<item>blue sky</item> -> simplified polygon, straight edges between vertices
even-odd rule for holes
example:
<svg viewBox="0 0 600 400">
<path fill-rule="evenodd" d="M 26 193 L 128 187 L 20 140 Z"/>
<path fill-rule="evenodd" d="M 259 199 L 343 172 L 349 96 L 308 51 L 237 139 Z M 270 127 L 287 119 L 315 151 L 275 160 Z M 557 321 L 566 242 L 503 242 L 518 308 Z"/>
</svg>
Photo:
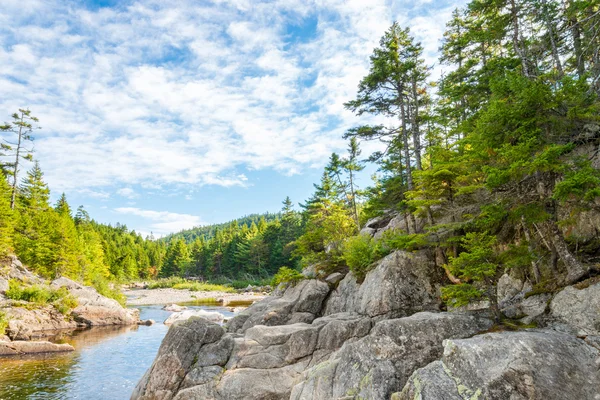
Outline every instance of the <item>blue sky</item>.
<svg viewBox="0 0 600 400">
<path fill-rule="evenodd" d="M 350 127 L 373 121 L 355 116 L 343 108 L 343 103 L 354 97 L 359 80 L 368 70 L 368 56 L 394 19 L 411 30 L 424 45 L 428 63 L 434 64 L 444 25 L 455 7 L 462 5 L 462 1 L 222 0 L 137 0 L 1 0 L 0 7 L 0 93 L 7 94 L 0 97 L 0 120 L 6 120 L 18 107 L 29 107 L 40 120 L 41 130 L 36 131 L 35 154 L 45 172 L 54 200 L 63 191 L 74 208 L 82 204 L 94 218 L 104 223 L 122 223 L 147 235 L 151 230 L 157 236 L 202 224 L 223 222 L 245 214 L 278 210 L 284 197 L 289 195 L 296 204 L 310 196 L 331 151 L 344 152 L 346 145 L 341 134 Z M 362 152 L 366 155 L 378 145 L 368 143 Z M 439 75 L 440 67 L 435 67 L 432 79 Z M 360 183 L 368 184 L 367 172 Z"/>
</svg>

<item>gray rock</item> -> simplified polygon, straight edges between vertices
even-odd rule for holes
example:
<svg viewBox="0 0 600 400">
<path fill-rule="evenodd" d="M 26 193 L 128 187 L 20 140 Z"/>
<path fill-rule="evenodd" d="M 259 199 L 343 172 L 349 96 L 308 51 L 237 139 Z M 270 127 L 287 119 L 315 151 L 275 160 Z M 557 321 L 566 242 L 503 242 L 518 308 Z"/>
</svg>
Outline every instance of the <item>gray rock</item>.
<svg viewBox="0 0 600 400">
<path fill-rule="evenodd" d="M 420 369 L 413 373 L 402 391 L 395 393 L 391 396 L 390 400 L 412 400 L 416 399 L 423 400 L 466 400 L 461 394 L 454 379 L 446 373 L 444 364 L 440 361 L 435 361 L 425 367 Z"/>
<path fill-rule="evenodd" d="M 224 329 L 220 326 L 201 318 L 194 317 L 189 320 L 175 323 L 169 330 L 161 345 L 156 358 L 150 368 L 136 387 L 131 399 L 172 399 L 177 393 L 187 374 L 199 360 L 203 346 L 219 341 L 224 336 Z"/>
<path fill-rule="evenodd" d="M 290 365 L 285 367 L 272 369 L 256 369 L 246 368 L 229 370 L 224 373 L 216 389 L 217 395 L 216 399 L 229 400 L 285 400 L 289 399 L 291 393 L 291 389 L 295 380 L 307 366 L 307 361 L 303 361 L 296 364 Z"/>
<path fill-rule="evenodd" d="M 532 290 L 532 285 L 528 282 L 524 282 L 505 273 L 499 280 L 497 284 L 497 294 L 498 304 L 501 309 L 523 298 L 526 293 Z"/>
<path fill-rule="evenodd" d="M 441 269 L 436 267 L 429 254 L 425 251 L 410 253 L 402 251 L 396 251 L 379 261 L 375 267 L 367 273 L 363 282 L 359 285 L 351 272 L 346 276 L 332 293 L 328 301 L 323 314 L 327 315 L 343 312 L 349 312 L 382 319 L 403 317 L 419 311 L 438 310 L 441 304 L 438 291 L 442 280 Z"/>
<path fill-rule="evenodd" d="M 336 285 L 343 279 L 345 275 L 341 273 L 337 272 L 335 272 L 326 277 L 325 280 L 328 283 L 332 285 Z"/>
<path fill-rule="evenodd" d="M 51 287 L 55 288 L 66 287 L 73 296 L 77 299 L 78 305 L 72 312 L 75 321 L 91 326 L 118 325 L 135 325 L 139 320 L 139 310 L 135 309 L 128 309 L 121 306 L 116 300 L 110 299 L 101 295 L 94 289 L 90 287 L 82 285 L 68 278 L 62 277 L 55 280 L 51 283 Z"/>
<path fill-rule="evenodd" d="M 294 399 L 317 399 L 330 398 L 335 399 L 347 396 L 351 398 L 388 399 L 391 394 L 401 390 L 410 374 L 416 369 L 424 366 L 440 357 L 443 350 L 442 342 L 445 338 L 470 336 L 490 327 L 493 323 L 487 319 L 453 313 L 437 313 L 423 312 L 404 318 L 381 321 L 374 326 L 369 335 L 357 340 L 346 341 L 342 348 L 329 359 L 305 372 L 293 391 Z"/>
<path fill-rule="evenodd" d="M 67 352 L 74 351 L 74 347 L 69 344 L 57 344 L 46 341 L 23 341 L 17 340 L 8 342 L 4 341 L 0 341 L 0 355 L 20 355 L 29 354 L 46 353 Z"/>
<path fill-rule="evenodd" d="M 583 289 L 578 289 L 573 286 L 567 287 L 555 295 L 550 304 L 550 317 L 560 323 L 564 323 L 573 329 L 574 333 L 582 336 L 591 335 L 600 335 L 600 282 Z"/>
<path fill-rule="evenodd" d="M 173 312 L 180 312 L 186 310 L 187 310 L 187 308 L 186 306 L 182 306 L 175 304 L 171 304 L 163 307 L 163 310 Z"/>
<path fill-rule="evenodd" d="M 323 302 L 329 293 L 330 289 L 327 283 L 317 280 L 312 279 L 299 281 L 295 286 L 288 288 L 281 296 L 270 296 L 252 305 L 234 317 L 228 324 L 228 331 L 242 333 L 248 329 L 256 325 L 266 325 L 270 326 L 281 325 L 300 322 L 310 323 L 320 312 L 322 308 Z"/>
<path fill-rule="evenodd" d="M 445 341 L 443 359 L 416 371 L 411 377 L 401 393 L 395 398 L 405 400 L 417 398 L 424 400 L 482 398 L 492 400 L 560 400 L 564 399 L 597 400 L 599 392 L 600 372 L 597 363 L 600 352 L 574 336 L 551 331 L 527 331 L 523 332 L 506 332 L 485 334 L 468 339 L 453 339 Z M 450 397 L 439 397 L 444 392 Z"/>
<path fill-rule="evenodd" d="M 170 325 L 178 321 L 188 320 L 193 317 L 198 317 L 203 318 L 209 321 L 217 323 L 223 323 L 224 319 L 224 315 L 218 312 L 210 311 L 200 309 L 198 310 L 186 310 L 178 312 L 175 312 L 168 317 L 163 323 L 166 325 Z"/>
</svg>

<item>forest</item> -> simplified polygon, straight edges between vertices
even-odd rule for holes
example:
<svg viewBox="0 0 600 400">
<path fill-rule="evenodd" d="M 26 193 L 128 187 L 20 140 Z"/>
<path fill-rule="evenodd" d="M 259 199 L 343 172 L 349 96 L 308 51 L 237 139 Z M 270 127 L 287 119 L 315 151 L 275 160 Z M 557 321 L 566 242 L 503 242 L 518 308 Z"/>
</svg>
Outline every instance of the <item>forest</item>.
<svg viewBox="0 0 600 400">
<path fill-rule="evenodd" d="M 387 29 L 369 59 L 369 71 L 358 84 L 356 97 L 345 103 L 345 107 L 368 121 L 382 121 L 347 130 L 348 148 L 345 154 L 332 154 L 313 195 L 296 211 L 287 197 L 280 212 L 177 233 L 161 240 L 146 239 L 120 225 L 113 227 L 94 222 L 81 207 L 74 214 L 63 195 L 53 208 L 49 203 L 49 191 L 38 163 L 24 177 L 20 177 L 20 161 L 33 158 L 20 144 L 28 139 L 37 120 L 28 110 L 20 110 L 2 129 L 13 144 L 3 144 L 4 159 L 13 160 L 3 165 L 0 192 L 0 250 L 5 253 L 14 251 L 26 264 L 46 277 L 67 276 L 89 283 L 107 280 L 127 280 L 174 276 L 210 278 L 250 276 L 269 277 L 285 266 L 295 270 L 311 265 L 324 273 L 348 269 L 363 277 L 375 260 L 394 250 L 432 249 L 441 261 L 450 283 L 444 290 L 445 299 L 457 305 L 487 296 L 493 303 L 496 280 L 506 268 L 516 268 L 538 285 L 557 285 L 575 282 L 594 271 L 600 255 L 598 238 L 582 240 L 572 229 L 586 212 L 599 212 L 600 170 L 596 163 L 600 133 L 600 6 L 596 0 L 475 0 L 454 12 L 441 41 L 439 64 L 445 71 L 437 81 L 430 80 L 433 66 L 424 62 L 423 49 L 407 28 L 395 23 Z M 377 239 L 359 233 L 369 219 L 400 214 L 404 226 Z M 355 178 L 369 162 L 379 168 L 370 187 L 358 188 Z M 360 143 L 367 141 L 379 141 L 381 150 L 369 155 L 361 154 Z"/>
</svg>

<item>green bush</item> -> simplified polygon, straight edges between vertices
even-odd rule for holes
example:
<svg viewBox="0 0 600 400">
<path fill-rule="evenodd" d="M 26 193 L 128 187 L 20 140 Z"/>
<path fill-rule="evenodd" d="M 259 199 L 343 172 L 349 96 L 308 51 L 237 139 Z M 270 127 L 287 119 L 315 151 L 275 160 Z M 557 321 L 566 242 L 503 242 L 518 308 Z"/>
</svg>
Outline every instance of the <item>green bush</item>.
<svg viewBox="0 0 600 400">
<path fill-rule="evenodd" d="M 117 288 L 110 284 L 107 280 L 103 279 L 98 279 L 93 282 L 93 286 L 101 295 L 115 300 L 125 308 L 126 302 L 126 296 Z"/>
<path fill-rule="evenodd" d="M 56 308 L 60 312 L 65 315 L 78 305 L 75 297 L 64 287 L 53 289 L 47 286 L 39 285 L 24 286 L 23 284 L 16 280 L 13 279 L 9 281 L 9 288 L 6 292 L 6 297 L 13 300 L 22 301 L 42 306 L 50 304 Z"/>
<path fill-rule="evenodd" d="M 387 231 L 384 234 L 382 239 L 386 247 L 393 250 L 398 250 L 413 251 L 424 247 L 428 245 L 427 236 L 426 234 L 406 234 L 401 232 Z"/>
<path fill-rule="evenodd" d="M 0 312 L 0 335 L 4 335 L 8 326 L 8 317 L 4 312 Z"/>
<path fill-rule="evenodd" d="M 348 238 L 343 247 L 343 258 L 350 269 L 359 281 L 361 281 L 370 269 L 373 263 L 389 253 L 389 251 L 382 243 L 375 240 L 369 235 L 360 235 Z"/>
<path fill-rule="evenodd" d="M 163 278 L 155 281 L 149 284 L 148 287 L 150 289 L 167 288 L 171 288 L 178 284 L 184 283 L 188 281 L 180 277 L 170 277 L 168 278 Z"/>
<path fill-rule="evenodd" d="M 276 275 L 273 278 L 271 283 L 273 287 L 277 286 L 281 283 L 290 283 L 294 284 L 301 280 L 305 277 L 299 272 L 293 269 L 284 266 L 280 268 Z"/>
</svg>

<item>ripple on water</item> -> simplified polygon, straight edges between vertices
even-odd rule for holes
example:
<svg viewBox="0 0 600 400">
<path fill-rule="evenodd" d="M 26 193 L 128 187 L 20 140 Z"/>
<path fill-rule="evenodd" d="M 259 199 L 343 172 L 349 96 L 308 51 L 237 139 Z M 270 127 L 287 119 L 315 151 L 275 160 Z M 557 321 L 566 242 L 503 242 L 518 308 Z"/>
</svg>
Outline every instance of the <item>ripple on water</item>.
<svg viewBox="0 0 600 400">
<path fill-rule="evenodd" d="M 162 310 L 160 305 L 139 307 L 142 319 L 152 319 L 159 322 L 152 326 L 106 327 L 99 327 L 77 332 L 63 340 L 75 346 L 76 351 L 69 353 L 50 354 L 13 358 L 0 358 L 0 400 L 43 399 L 52 400 L 56 399 L 115 400 L 129 398 L 136 384 L 153 362 L 161 342 L 169 328 L 161 323 L 171 314 Z M 231 318 L 232 313 L 221 307 L 190 307 L 218 311 Z"/>
</svg>

